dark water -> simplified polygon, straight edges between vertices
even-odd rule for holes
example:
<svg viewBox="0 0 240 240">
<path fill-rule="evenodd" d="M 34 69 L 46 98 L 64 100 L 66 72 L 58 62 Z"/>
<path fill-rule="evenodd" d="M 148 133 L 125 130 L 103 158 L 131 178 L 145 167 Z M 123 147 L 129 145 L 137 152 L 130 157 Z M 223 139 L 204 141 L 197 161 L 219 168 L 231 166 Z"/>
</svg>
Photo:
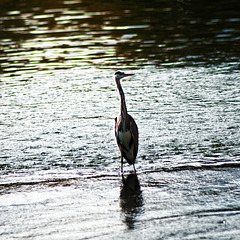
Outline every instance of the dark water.
<svg viewBox="0 0 240 240">
<path fill-rule="evenodd" d="M 75 67 L 92 67 L 109 69 L 127 66 L 138 69 L 143 66 L 159 66 L 157 67 L 220 64 L 227 64 L 239 69 L 239 45 L 240 40 L 239 17 L 239 1 L 216 1 L 212 4 L 207 1 L 193 1 L 189 0 L 169 1 L 130 1 L 126 3 L 119 1 L 63 1 L 59 0 L 47 1 L 26 1 L 2 0 L 0 4 L 1 43 L 1 71 L 5 76 L 18 75 L 25 73 L 33 74 L 37 71 L 59 69 L 71 69 Z"/>
<path fill-rule="evenodd" d="M 239 76 L 240 44 L 239 1 L 217 1 L 213 3 L 206 1 L 130 1 L 126 4 L 121 1 L 11 1 L 3 0 L 0 4 L 0 83 L 1 87 L 0 98 L 0 171 L 0 239 L 200 239 L 238 239 L 240 215 L 240 140 L 240 80 Z M 134 76 L 122 82 L 128 108 L 138 125 L 140 134 L 139 151 L 136 166 L 137 176 L 131 175 L 132 167 L 124 164 L 125 174 L 123 179 L 119 176 L 120 156 L 113 134 L 114 119 L 119 112 L 119 98 L 112 75 L 116 69 L 134 72 Z"/>
</svg>

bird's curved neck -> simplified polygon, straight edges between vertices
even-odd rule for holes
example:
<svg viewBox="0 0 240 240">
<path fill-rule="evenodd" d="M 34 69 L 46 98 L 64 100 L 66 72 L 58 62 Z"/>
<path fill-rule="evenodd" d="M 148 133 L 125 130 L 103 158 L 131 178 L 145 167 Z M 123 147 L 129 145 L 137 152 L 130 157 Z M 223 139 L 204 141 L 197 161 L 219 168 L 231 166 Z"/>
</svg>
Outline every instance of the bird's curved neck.
<svg viewBox="0 0 240 240">
<path fill-rule="evenodd" d="M 125 100 L 125 96 L 119 80 L 116 79 L 116 84 L 119 92 L 120 98 L 120 112 L 122 119 L 126 119 L 125 118 L 127 114 L 127 109 Z"/>
</svg>

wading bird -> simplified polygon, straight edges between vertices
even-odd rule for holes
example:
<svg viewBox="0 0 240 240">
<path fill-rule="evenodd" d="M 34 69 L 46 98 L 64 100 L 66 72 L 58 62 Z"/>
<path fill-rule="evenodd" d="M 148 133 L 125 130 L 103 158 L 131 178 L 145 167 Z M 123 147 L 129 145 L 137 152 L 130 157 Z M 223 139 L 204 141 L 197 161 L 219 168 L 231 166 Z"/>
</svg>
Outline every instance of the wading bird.
<svg viewBox="0 0 240 240">
<path fill-rule="evenodd" d="M 125 77 L 128 76 L 135 75 L 133 74 L 127 74 L 118 70 L 114 75 L 117 88 L 119 92 L 120 98 L 120 111 L 119 116 L 115 118 L 115 135 L 116 139 L 121 155 L 121 173 L 123 173 L 123 158 L 125 158 L 130 165 L 133 165 L 134 171 L 136 174 L 135 165 L 135 160 L 137 155 L 138 149 L 138 128 L 133 118 L 128 114 L 123 90 L 121 86 L 120 80 Z"/>
</svg>

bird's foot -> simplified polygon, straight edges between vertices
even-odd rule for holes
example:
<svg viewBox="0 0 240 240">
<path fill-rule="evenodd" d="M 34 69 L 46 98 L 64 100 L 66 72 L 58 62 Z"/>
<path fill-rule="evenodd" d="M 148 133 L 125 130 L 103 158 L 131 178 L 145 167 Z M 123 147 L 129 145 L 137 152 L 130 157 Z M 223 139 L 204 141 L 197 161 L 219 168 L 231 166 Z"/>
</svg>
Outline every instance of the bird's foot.
<svg viewBox="0 0 240 240">
<path fill-rule="evenodd" d="M 122 176 L 124 175 L 123 167 L 122 165 L 119 173 L 120 176 Z"/>
<path fill-rule="evenodd" d="M 133 163 L 134 174 L 137 175 L 135 167 L 135 165 Z"/>
</svg>

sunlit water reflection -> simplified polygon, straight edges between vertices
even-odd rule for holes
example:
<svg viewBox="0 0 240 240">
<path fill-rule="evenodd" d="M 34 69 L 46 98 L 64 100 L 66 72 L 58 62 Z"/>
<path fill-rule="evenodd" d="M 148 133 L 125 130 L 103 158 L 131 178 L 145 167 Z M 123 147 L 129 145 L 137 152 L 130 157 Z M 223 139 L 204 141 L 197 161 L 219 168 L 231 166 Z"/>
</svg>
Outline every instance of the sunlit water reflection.
<svg viewBox="0 0 240 240">
<path fill-rule="evenodd" d="M 238 9 L 240 4 L 236 1 L 209 4 L 206 0 L 200 4 L 189 1 L 150 1 L 137 4 L 133 1 L 126 5 L 119 1 L 100 4 L 98 1 L 63 1 L 59 0 L 48 2 L 40 6 L 33 1 L 6 5 L 6 0 L 1 2 L 0 21 L 2 25 L 0 41 L 1 51 L 0 61 L 1 65 L 1 71 L 5 76 L 18 75 L 25 73 L 34 73 L 38 71 L 58 69 L 67 69 L 75 67 L 88 67 L 89 65 L 109 69 L 118 66 L 129 65 L 136 68 L 147 65 L 176 66 L 216 64 L 230 64 L 235 68 L 239 69 L 239 24 L 240 20 Z"/>
<path fill-rule="evenodd" d="M 100 5 L 92 1 L 61 1 L 47 2 L 45 6 L 36 6 L 34 2 L 5 6 L 0 9 L 1 35 L 1 54 L 0 133 L 0 183 L 1 239 L 17 238 L 46 239 L 84 239 L 88 238 L 115 239 L 139 238 L 150 239 L 168 238 L 173 239 L 221 239 L 236 239 L 239 235 L 239 192 L 240 128 L 239 31 L 239 17 L 236 13 L 239 8 L 223 11 L 226 3 L 221 0 L 219 5 L 204 4 L 200 6 L 187 1 L 159 2 L 158 7 L 152 8 L 151 3 L 129 4 L 127 9 L 120 3 Z M 131 174 L 132 166 L 124 165 L 125 174 L 123 178 L 119 176 L 120 164 L 119 152 L 114 139 L 114 119 L 119 111 L 119 97 L 112 75 L 119 68 L 136 74 L 122 82 L 128 109 L 138 124 L 140 134 L 138 155 L 136 164 L 137 178 Z"/>
</svg>

